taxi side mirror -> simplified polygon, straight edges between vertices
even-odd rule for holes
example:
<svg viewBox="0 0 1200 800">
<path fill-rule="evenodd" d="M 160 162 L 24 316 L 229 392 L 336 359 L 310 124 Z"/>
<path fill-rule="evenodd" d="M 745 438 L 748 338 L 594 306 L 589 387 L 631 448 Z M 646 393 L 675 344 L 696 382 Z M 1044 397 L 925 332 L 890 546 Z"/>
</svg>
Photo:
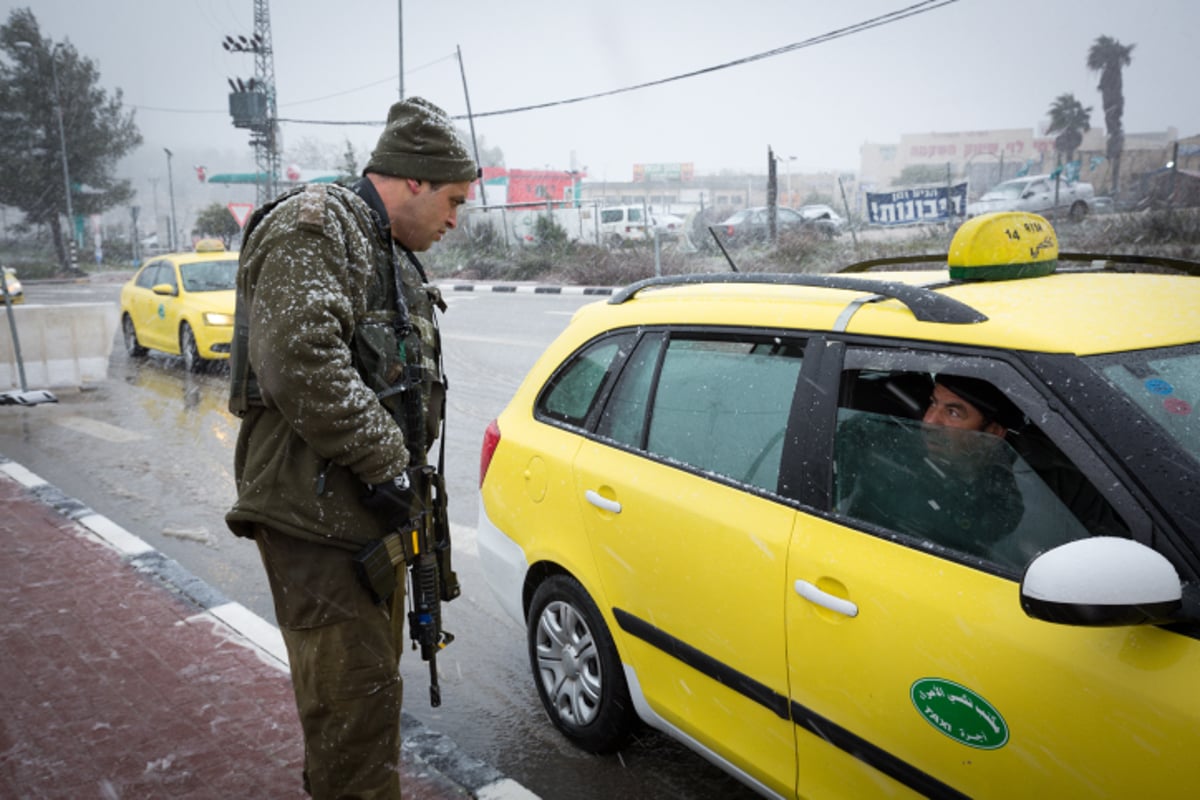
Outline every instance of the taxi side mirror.
<svg viewBox="0 0 1200 800">
<path fill-rule="evenodd" d="M 1162 554 L 1143 544 L 1119 537 L 1092 537 L 1069 542 L 1039 555 L 1027 567 L 1020 588 L 1021 605 L 1026 614 L 1033 618 L 1061 624 L 1100 627 L 1166 623 L 1175 621 L 1182 606 L 1182 583 L 1174 567 Z"/>
<path fill-rule="evenodd" d="M 172 285 L 165 283 L 157 284 L 152 287 L 152 292 L 157 295 L 174 296 L 176 293 L 176 289 Z"/>
</svg>

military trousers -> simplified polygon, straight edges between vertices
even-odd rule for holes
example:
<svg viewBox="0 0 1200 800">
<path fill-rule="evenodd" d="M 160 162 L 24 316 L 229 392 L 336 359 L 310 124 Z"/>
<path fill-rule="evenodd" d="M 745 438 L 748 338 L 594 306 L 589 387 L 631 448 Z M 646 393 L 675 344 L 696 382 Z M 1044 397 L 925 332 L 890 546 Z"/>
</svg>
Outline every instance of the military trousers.
<svg viewBox="0 0 1200 800">
<path fill-rule="evenodd" d="M 386 608 L 375 604 L 356 576 L 350 552 L 290 536 L 260 525 L 254 533 L 272 592 L 277 620 L 288 652 L 296 703 L 304 735 L 304 786 L 314 799 L 398 800 L 401 796 L 399 773 L 401 743 L 400 722 L 403 687 L 398 665 L 403 647 L 405 584 L 403 573 L 397 576 L 397 591 Z"/>
</svg>

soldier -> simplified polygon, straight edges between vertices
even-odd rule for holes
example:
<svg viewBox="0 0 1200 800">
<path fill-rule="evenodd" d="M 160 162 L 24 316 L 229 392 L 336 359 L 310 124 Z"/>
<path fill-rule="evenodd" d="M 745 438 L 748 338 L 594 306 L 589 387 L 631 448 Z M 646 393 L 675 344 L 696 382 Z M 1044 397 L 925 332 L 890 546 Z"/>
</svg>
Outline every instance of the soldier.
<svg viewBox="0 0 1200 800">
<path fill-rule="evenodd" d="M 354 557 L 403 523 L 412 513 L 411 468 L 426 464 L 427 447 L 439 434 L 445 387 L 434 307 L 446 308 L 414 253 L 426 250 L 452 227 L 479 171 L 443 110 L 421 98 L 409 98 L 390 107 L 387 124 L 360 179 L 350 185 L 309 185 L 285 194 L 256 212 L 246 226 L 238 273 L 236 329 L 231 362 L 231 411 L 243 418 L 234 455 L 238 498 L 225 518 L 234 533 L 257 541 L 287 649 L 305 745 L 304 787 L 315 798 L 347 797 L 399 798 L 401 679 L 399 673 L 405 593 L 403 562 L 396 565 L 396 589 L 390 597 L 377 597 L 357 576 Z"/>
</svg>

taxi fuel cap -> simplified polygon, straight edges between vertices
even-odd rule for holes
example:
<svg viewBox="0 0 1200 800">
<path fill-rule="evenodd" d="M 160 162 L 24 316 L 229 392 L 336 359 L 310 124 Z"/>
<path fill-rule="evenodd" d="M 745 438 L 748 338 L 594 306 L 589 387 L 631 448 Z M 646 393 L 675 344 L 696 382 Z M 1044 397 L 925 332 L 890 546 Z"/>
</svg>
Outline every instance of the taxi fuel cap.
<svg viewBox="0 0 1200 800">
<path fill-rule="evenodd" d="M 1045 218 L 1028 212 L 996 212 L 975 217 L 966 221 L 958 230 L 952 240 L 948 255 L 949 274 L 952 279 L 968 281 L 989 280 L 1005 280 L 1049 275 L 1057 269 L 1058 247 L 1055 230 Z"/>
</svg>

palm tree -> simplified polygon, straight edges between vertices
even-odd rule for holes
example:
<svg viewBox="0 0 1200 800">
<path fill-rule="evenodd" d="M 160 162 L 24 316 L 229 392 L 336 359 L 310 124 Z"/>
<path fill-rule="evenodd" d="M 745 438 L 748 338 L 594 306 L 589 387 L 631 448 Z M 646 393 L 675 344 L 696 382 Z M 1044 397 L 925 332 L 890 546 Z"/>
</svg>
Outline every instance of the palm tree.
<svg viewBox="0 0 1200 800">
<path fill-rule="evenodd" d="M 1087 68 L 1100 73 L 1099 89 L 1102 96 L 1107 132 L 1106 154 L 1111 164 L 1111 192 L 1115 196 L 1118 192 L 1120 159 L 1124 141 L 1122 122 L 1124 104 L 1122 74 L 1123 67 L 1131 65 L 1131 53 L 1135 45 L 1126 46 L 1108 36 L 1099 36 L 1088 51 Z"/>
<path fill-rule="evenodd" d="M 1055 141 L 1055 148 L 1059 155 L 1059 163 L 1074 160 L 1074 154 L 1082 142 L 1084 133 L 1090 130 L 1090 121 L 1091 107 L 1085 107 L 1072 93 L 1064 93 L 1057 97 L 1049 110 L 1049 123 L 1047 134 L 1057 134 Z"/>
</svg>

